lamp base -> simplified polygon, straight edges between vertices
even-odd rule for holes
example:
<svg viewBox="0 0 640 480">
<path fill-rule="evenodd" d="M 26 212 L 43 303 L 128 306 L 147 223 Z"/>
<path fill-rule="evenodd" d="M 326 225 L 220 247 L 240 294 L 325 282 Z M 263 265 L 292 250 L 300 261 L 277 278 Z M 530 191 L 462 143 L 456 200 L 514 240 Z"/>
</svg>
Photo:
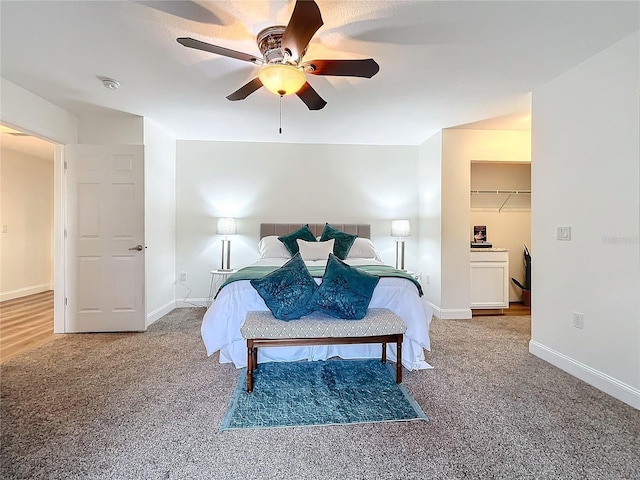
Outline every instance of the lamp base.
<svg viewBox="0 0 640 480">
<path fill-rule="evenodd" d="M 400 270 L 405 271 L 404 259 L 405 253 L 405 242 L 402 240 L 396 240 L 396 261 L 395 268 Z"/>
<path fill-rule="evenodd" d="M 230 263 L 230 243 L 231 241 L 227 239 L 222 239 L 222 248 L 221 267 L 219 271 L 227 272 L 232 270 Z"/>
</svg>

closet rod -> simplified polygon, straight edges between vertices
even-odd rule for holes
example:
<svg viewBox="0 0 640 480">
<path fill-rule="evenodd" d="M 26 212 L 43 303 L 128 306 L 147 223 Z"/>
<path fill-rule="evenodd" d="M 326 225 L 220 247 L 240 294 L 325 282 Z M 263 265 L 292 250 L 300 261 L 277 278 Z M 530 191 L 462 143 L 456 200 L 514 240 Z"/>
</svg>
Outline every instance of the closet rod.
<svg viewBox="0 0 640 480">
<path fill-rule="evenodd" d="M 531 190 L 471 190 L 471 194 L 531 194 Z"/>
</svg>

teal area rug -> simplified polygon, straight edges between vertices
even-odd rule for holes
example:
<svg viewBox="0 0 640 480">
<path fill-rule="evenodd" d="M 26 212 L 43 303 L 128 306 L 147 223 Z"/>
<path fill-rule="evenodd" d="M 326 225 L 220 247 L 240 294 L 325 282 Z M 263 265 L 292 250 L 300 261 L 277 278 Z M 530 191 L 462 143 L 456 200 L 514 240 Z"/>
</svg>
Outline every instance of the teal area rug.
<svg viewBox="0 0 640 480">
<path fill-rule="evenodd" d="M 421 408 L 403 385 L 395 383 L 395 365 L 383 364 L 378 360 L 342 360 L 287 362 L 271 362 L 260 364 L 254 374 L 254 390 L 251 394 L 246 391 L 246 368 L 243 369 L 220 430 L 251 428 L 266 428 L 384 422 L 393 421 L 428 420 Z"/>
</svg>

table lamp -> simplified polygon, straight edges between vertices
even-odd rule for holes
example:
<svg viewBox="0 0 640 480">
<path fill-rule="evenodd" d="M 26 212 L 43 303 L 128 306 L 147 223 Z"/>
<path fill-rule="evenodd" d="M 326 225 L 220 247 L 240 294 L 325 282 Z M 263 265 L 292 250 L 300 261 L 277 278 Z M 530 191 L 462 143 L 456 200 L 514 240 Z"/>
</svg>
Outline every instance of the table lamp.
<svg viewBox="0 0 640 480">
<path fill-rule="evenodd" d="M 396 237 L 396 262 L 395 267 L 396 269 L 405 270 L 404 262 L 405 250 L 405 246 L 404 237 L 410 236 L 410 224 L 409 220 L 393 220 L 391 226 L 391 236 Z"/>
<path fill-rule="evenodd" d="M 226 236 L 222 240 L 222 248 L 221 271 L 231 271 L 230 260 L 230 241 L 229 235 L 235 235 L 237 232 L 235 218 L 225 217 L 218 219 L 217 228 L 217 234 Z"/>
</svg>

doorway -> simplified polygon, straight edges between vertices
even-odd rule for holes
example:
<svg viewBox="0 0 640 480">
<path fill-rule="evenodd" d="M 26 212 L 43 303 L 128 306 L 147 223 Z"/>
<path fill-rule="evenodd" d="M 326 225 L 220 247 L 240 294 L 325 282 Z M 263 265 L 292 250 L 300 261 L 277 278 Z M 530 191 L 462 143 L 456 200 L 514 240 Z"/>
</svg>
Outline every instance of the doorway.
<svg viewBox="0 0 640 480">
<path fill-rule="evenodd" d="M 482 226 L 486 240 L 494 248 L 508 250 L 508 274 L 506 278 L 509 308 L 503 311 L 508 315 L 523 315 L 530 314 L 530 306 L 524 297 L 525 291 L 511 279 L 515 279 L 522 284 L 526 283 L 524 263 L 524 246 L 531 247 L 531 163 L 520 161 L 470 161 L 470 214 L 469 239 L 473 236 L 474 227 Z M 474 311 L 474 314 L 484 314 L 486 311 Z"/>
<path fill-rule="evenodd" d="M 1 324 L 2 350 L 7 355 L 36 347 L 53 338 L 54 324 L 53 313 L 54 259 L 54 144 L 2 124 L 0 131 L 2 137 L 0 157 L 1 185 L 0 192 L 1 197 L 0 288 L 0 300 L 2 304 Z"/>
</svg>

